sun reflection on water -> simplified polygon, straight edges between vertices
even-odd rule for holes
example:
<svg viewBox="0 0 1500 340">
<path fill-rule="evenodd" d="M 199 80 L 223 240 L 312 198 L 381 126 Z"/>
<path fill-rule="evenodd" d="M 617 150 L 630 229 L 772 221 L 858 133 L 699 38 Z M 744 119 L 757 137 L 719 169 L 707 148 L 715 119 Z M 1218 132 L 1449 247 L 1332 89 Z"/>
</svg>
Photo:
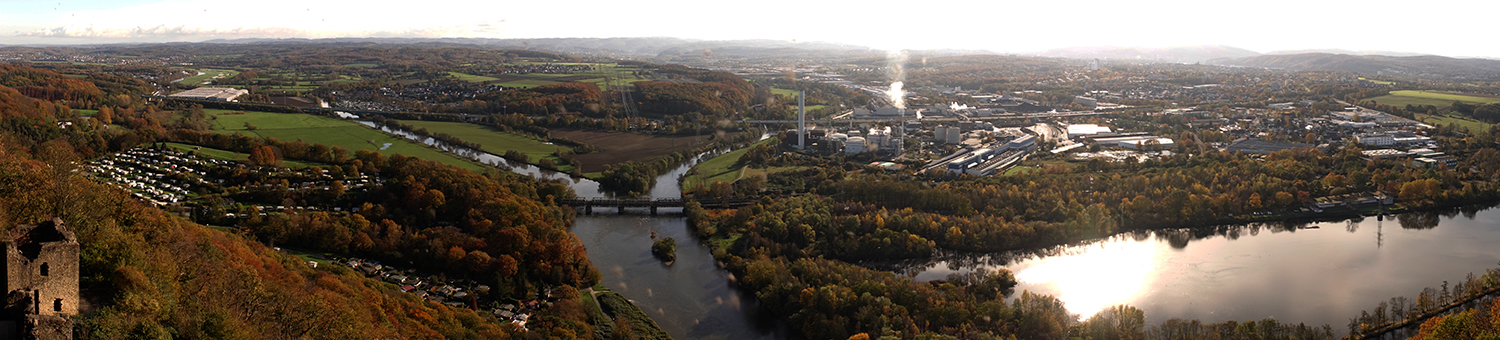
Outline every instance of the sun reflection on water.
<svg viewBox="0 0 1500 340">
<path fill-rule="evenodd" d="M 1037 286 L 1060 299 L 1070 312 L 1078 314 L 1081 321 L 1108 307 L 1121 304 L 1129 304 L 1146 292 L 1156 278 L 1158 261 L 1164 250 L 1158 242 L 1117 242 L 1091 246 L 1073 255 L 1058 256 L 1026 261 L 1012 268 L 1021 283 Z"/>
</svg>

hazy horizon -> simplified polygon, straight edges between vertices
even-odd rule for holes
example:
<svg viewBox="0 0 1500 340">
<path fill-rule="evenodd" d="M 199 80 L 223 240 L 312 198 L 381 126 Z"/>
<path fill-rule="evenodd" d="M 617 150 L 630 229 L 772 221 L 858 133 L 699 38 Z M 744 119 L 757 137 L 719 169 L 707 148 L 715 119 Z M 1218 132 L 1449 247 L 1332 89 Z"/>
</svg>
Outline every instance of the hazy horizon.
<svg viewBox="0 0 1500 340">
<path fill-rule="evenodd" d="M 1500 51 L 1459 39 L 1443 39 L 1487 30 L 1482 20 L 1447 20 L 1441 28 L 1448 33 L 1376 20 L 1391 17 L 1391 9 L 1363 2 L 1274 0 L 1252 4 L 1206 4 L 1192 1 L 1160 0 L 1130 3 L 1106 1 L 998 3 L 983 1 L 924 2 L 922 6 L 877 5 L 871 6 L 777 0 L 747 4 L 659 0 L 628 3 L 588 0 L 559 5 L 539 2 L 478 2 L 439 0 L 425 2 L 423 6 L 396 7 L 353 1 L 296 2 L 285 0 L 264 1 L 253 4 L 199 0 L 169 1 L 152 0 L 43 2 L 0 0 L 0 45 L 68 45 L 132 43 L 197 42 L 220 39 L 267 38 L 482 38 L 505 39 L 668 37 L 709 41 L 757 39 L 845 44 L 880 49 L 932 50 L 936 49 L 983 50 L 1001 53 L 1034 53 L 1063 48 L 1084 47 L 1162 48 L 1222 45 L 1263 53 L 1294 50 L 1381 51 L 1463 57 L 1500 58 Z M 1462 13 L 1483 13 L 1500 5 L 1439 0 L 1417 8 L 1400 8 L 1401 17 L 1437 18 Z"/>
</svg>

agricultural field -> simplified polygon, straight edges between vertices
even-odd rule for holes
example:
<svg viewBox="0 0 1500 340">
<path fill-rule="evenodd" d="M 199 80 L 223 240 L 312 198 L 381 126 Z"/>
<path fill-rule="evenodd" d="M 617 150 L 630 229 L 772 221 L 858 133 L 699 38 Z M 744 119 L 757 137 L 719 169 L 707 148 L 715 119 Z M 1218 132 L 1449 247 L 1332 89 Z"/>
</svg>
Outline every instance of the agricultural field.
<svg viewBox="0 0 1500 340">
<path fill-rule="evenodd" d="M 331 78 L 327 75 L 300 73 L 294 71 L 275 69 L 266 70 L 257 70 L 258 76 L 254 81 L 265 81 L 278 80 L 290 83 L 285 85 L 256 85 L 263 91 L 275 91 L 306 92 L 313 91 L 329 83 L 351 83 L 361 81 L 360 77 L 343 74 Z M 248 85 L 225 85 L 236 88 L 248 88 Z"/>
<path fill-rule="evenodd" d="M 337 146 L 349 151 L 366 150 L 377 151 L 385 155 L 400 154 L 439 162 L 475 171 L 482 170 L 482 166 L 477 163 L 412 141 L 387 134 L 354 122 L 323 116 L 261 112 L 248 112 L 237 114 L 227 110 L 204 110 L 209 114 L 213 132 L 227 134 L 240 133 L 262 137 L 270 137 L 285 141 L 301 140 L 305 142 Z M 255 128 L 250 130 L 246 123 Z"/>
<path fill-rule="evenodd" d="M 490 129 L 479 125 L 455 122 L 441 122 L 408 120 L 400 122 L 416 127 L 422 128 L 434 133 L 444 133 L 455 136 L 463 141 L 480 144 L 482 151 L 498 155 L 504 155 L 506 151 L 512 150 L 520 152 L 528 156 L 529 160 L 534 163 L 542 159 L 550 159 L 557 163 L 561 160 L 552 155 L 557 150 L 566 148 L 546 143 L 542 141 L 519 135 Z M 569 165 L 559 167 L 561 171 L 570 171 L 573 167 Z"/>
<path fill-rule="evenodd" d="M 206 83 L 210 83 L 216 79 L 233 77 L 239 74 L 241 72 L 234 70 L 212 69 L 197 70 L 204 74 L 189 77 L 178 81 L 179 83 L 195 85 L 202 85 Z"/>
<path fill-rule="evenodd" d="M 503 79 L 499 79 L 495 82 L 489 84 L 513 88 L 526 88 L 560 83 L 564 81 L 558 81 L 539 79 L 528 79 L 524 77 L 516 76 L 503 76 Z"/>
<path fill-rule="evenodd" d="M 1439 107 L 1450 106 L 1455 101 L 1459 101 L 1479 104 L 1500 102 L 1500 98 L 1459 94 L 1426 91 L 1404 90 L 1392 91 L 1387 95 L 1364 99 L 1367 100 L 1373 100 L 1380 104 L 1393 105 L 1400 107 L 1407 105 L 1431 105 Z"/>
<path fill-rule="evenodd" d="M 1470 118 L 1452 114 L 1438 115 L 1433 115 L 1417 114 L 1416 117 L 1419 121 L 1430 124 L 1440 124 L 1449 125 L 1456 124 L 1459 126 L 1464 127 L 1473 132 L 1489 131 L 1492 124 Z"/>
<path fill-rule="evenodd" d="M 460 80 L 469 82 L 482 83 L 498 80 L 498 78 L 483 76 L 467 74 L 456 72 L 448 72 L 448 74 L 457 78 Z"/>
<path fill-rule="evenodd" d="M 575 155 L 574 158 L 582 162 L 582 171 L 586 173 L 602 172 L 606 165 L 630 161 L 639 161 L 652 160 L 678 152 L 693 150 L 710 142 L 710 136 L 661 136 L 620 132 L 587 131 L 575 130 L 551 130 L 551 136 L 565 138 L 589 144 L 601 150 L 595 153 Z"/>
<path fill-rule="evenodd" d="M 709 142 L 708 136 L 658 136 L 630 133 L 570 130 L 552 130 L 550 136 L 566 138 L 589 144 L 597 148 L 601 152 L 573 155 L 582 165 L 580 171 L 587 174 L 602 172 L 607 165 L 629 161 L 650 160 L 678 152 L 694 149 Z M 527 155 L 533 163 L 544 158 L 558 160 L 552 153 L 565 148 L 520 135 L 496 131 L 483 126 L 465 123 L 450 122 L 417 121 L 411 120 L 403 123 L 422 128 L 434 133 L 446 133 L 467 142 L 478 143 L 484 151 L 502 156 L 507 150 L 514 150 Z M 572 166 L 562 166 L 559 170 L 570 171 Z"/>
</svg>

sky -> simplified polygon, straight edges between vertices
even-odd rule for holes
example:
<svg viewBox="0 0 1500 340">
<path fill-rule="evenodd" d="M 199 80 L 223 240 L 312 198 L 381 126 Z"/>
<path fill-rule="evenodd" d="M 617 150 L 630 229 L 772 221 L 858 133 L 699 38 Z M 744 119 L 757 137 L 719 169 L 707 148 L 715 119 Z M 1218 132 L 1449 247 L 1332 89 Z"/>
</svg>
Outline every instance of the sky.
<svg viewBox="0 0 1500 340">
<path fill-rule="evenodd" d="M 870 1 L 772 0 L 738 1 L 668 0 L 459 1 L 449 0 L 388 1 L 312 0 L 182 0 L 34 1 L 0 0 L 0 44 L 84 44 L 130 42 L 169 42 L 251 38 L 418 37 L 533 38 L 586 37 L 672 37 L 708 40 L 759 39 L 853 44 L 882 49 L 971 49 L 1016 54 L 1076 46 L 1166 47 L 1222 44 L 1259 52 L 1329 48 L 1428 53 L 1448 56 L 1500 58 L 1500 47 L 1476 38 L 1497 32 L 1482 17 L 1500 10 L 1500 1 L 1447 0 L 1409 1 L 1368 0 L 1360 1 L 1284 0 L 1239 1 L 1163 0 L 1133 1 L 1084 0 Z"/>
</svg>

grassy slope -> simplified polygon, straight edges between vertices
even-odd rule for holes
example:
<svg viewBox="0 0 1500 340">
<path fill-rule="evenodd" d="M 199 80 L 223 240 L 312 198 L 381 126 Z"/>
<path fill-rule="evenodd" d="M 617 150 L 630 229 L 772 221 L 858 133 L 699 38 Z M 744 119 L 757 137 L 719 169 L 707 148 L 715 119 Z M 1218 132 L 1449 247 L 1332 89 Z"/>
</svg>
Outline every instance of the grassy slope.
<svg viewBox="0 0 1500 340">
<path fill-rule="evenodd" d="M 700 163 L 693 167 L 689 174 L 682 182 L 683 188 L 693 188 L 701 185 L 705 186 L 717 182 L 732 182 L 738 179 L 741 175 L 743 168 L 735 165 L 741 156 L 746 153 L 749 147 L 731 151 Z"/>
<path fill-rule="evenodd" d="M 750 147 L 746 147 L 729 152 L 698 164 L 692 169 L 687 177 L 683 179 L 682 184 L 683 188 L 694 188 L 701 185 L 706 186 L 718 182 L 733 182 L 741 178 L 763 174 L 770 174 L 788 171 L 797 171 L 806 169 L 808 167 L 794 166 L 790 167 L 746 168 L 737 165 L 739 158 L 745 154 Z M 756 143 L 761 144 L 770 143 L 772 138 Z"/>
<path fill-rule="evenodd" d="M 270 137 L 285 141 L 303 140 L 305 142 L 337 146 L 350 151 L 363 150 L 377 151 L 386 155 L 399 154 L 443 163 L 475 171 L 482 169 L 479 164 L 402 138 L 397 137 L 351 122 L 329 117 L 300 114 L 257 112 L 229 115 L 226 110 L 204 110 L 214 117 L 212 121 L 214 132 L 228 134 L 241 133 L 263 137 Z M 256 130 L 249 130 L 243 125 L 247 122 L 255 126 Z M 389 148 L 385 147 L 385 143 L 390 143 Z"/>
<path fill-rule="evenodd" d="M 478 125 L 454 122 L 416 121 L 412 120 L 401 122 L 416 127 L 427 129 L 431 133 L 444 133 L 455 136 L 463 141 L 480 144 L 482 150 L 497 155 L 502 155 L 508 150 L 514 150 L 525 154 L 529 157 L 531 162 L 537 162 L 542 159 L 551 159 L 555 162 L 561 161 L 556 157 L 552 156 L 552 153 L 565 147 L 546 144 L 540 141 L 519 135 L 497 131 Z M 560 171 L 570 171 L 574 166 L 560 166 Z"/>
<path fill-rule="evenodd" d="M 196 152 L 201 156 L 215 159 L 240 162 L 246 162 L 248 159 L 248 154 L 231 151 L 180 143 L 168 142 L 167 146 L 183 152 Z M 326 166 L 328 165 L 314 162 L 306 162 L 290 160 L 283 160 L 281 165 L 291 168 L 304 168 L 314 166 Z"/>
</svg>

